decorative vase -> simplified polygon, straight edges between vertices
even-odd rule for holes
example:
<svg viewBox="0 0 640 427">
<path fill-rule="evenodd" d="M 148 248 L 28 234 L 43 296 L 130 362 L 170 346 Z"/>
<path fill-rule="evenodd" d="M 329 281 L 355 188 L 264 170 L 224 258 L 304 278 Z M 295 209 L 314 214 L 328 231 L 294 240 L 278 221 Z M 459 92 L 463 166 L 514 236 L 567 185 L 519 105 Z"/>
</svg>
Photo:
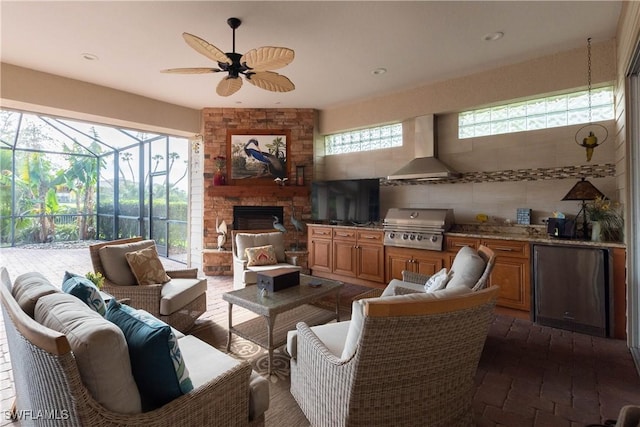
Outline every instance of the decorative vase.
<svg viewBox="0 0 640 427">
<path fill-rule="evenodd" d="M 213 180 L 213 184 L 216 186 L 226 185 L 226 179 L 224 173 L 218 168 L 214 174 Z"/>
<path fill-rule="evenodd" d="M 592 221 L 591 237 L 591 241 L 601 241 L 601 225 L 599 221 Z"/>
</svg>

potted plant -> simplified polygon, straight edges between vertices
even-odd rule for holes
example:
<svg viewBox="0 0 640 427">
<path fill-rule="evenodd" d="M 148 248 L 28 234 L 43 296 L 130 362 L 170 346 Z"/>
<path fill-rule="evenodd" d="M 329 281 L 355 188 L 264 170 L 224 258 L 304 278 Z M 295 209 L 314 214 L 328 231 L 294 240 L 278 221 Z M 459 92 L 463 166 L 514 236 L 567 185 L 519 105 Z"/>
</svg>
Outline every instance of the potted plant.
<svg viewBox="0 0 640 427">
<path fill-rule="evenodd" d="M 586 212 L 592 224 L 592 228 L 591 241 L 620 241 L 622 237 L 622 231 L 624 223 L 622 215 L 619 209 L 619 204 L 600 197 L 586 204 Z"/>
</svg>

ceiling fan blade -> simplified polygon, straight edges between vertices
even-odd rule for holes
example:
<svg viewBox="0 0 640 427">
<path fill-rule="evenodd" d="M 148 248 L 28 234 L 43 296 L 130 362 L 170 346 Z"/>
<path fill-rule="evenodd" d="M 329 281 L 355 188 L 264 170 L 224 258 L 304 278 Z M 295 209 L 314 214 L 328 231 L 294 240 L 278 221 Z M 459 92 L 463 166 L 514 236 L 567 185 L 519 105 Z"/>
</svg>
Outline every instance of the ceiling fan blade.
<svg viewBox="0 0 640 427">
<path fill-rule="evenodd" d="M 295 85 L 286 77 L 277 73 L 268 71 L 262 71 L 264 72 L 251 73 L 247 73 L 247 80 L 256 86 L 263 89 L 275 92 L 287 92 L 295 89 Z"/>
<path fill-rule="evenodd" d="M 224 63 L 231 65 L 232 61 L 226 54 L 219 49 L 213 45 L 202 39 L 194 35 L 184 32 L 183 37 L 189 46 L 190 46 L 195 50 L 208 58 L 213 60 L 217 62 Z"/>
<path fill-rule="evenodd" d="M 240 64 L 244 63 L 254 71 L 267 71 L 281 68 L 287 65 L 293 61 L 295 54 L 293 50 L 289 48 L 266 46 L 251 50 L 241 57 Z"/>
<path fill-rule="evenodd" d="M 220 96 L 229 96 L 233 94 L 239 90 L 242 85 L 242 79 L 238 77 L 233 77 L 229 76 L 222 79 L 217 86 L 216 93 Z"/>
<path fill-rule="evenodd" d="M 221 70 L 217 68 L 175 68 L 169 69 L 161 70 L 161 73 L 166 73 L 187 74 L 200 74 L 220 72 Z"/>
</svg>

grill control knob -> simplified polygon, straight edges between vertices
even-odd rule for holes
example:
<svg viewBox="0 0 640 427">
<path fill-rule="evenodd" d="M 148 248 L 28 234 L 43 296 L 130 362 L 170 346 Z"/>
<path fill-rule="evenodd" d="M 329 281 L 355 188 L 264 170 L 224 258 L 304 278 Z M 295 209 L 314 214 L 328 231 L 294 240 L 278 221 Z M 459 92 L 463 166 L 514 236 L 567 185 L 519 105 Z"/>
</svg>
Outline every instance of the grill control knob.
<svg viewBox="0 0 640 427">
<path fill-rule="evenodd" d="M 391 232 L 389 235 L 389 238 L 393 239 L 395 237 L 395 233 Z"/>
<path fill-rule="evenodd" d="M 416 236 L 412 234 L 411 236 L 410 234 L 410 240 L 413 240 L 411 241 L 415 240 Z"/>
<path fill-rule="evenodd" d="M 417 241 L 421 241 L 423 238 L 423 236 L 421 235 L 417 235 L 416 238 Z"/>
<path fill-rule="evenodd" d="M 402 238 L 403 240 L 407 240 L 408 239 L 408 235 L 407 234 L 403 234 Z"/>
<path fill-rule="evenodd" d="M 434 243 L 438 241 L 438 236 L 434 235 L 432 237 L 431 235 L 430 241 Z"/>
</svg>

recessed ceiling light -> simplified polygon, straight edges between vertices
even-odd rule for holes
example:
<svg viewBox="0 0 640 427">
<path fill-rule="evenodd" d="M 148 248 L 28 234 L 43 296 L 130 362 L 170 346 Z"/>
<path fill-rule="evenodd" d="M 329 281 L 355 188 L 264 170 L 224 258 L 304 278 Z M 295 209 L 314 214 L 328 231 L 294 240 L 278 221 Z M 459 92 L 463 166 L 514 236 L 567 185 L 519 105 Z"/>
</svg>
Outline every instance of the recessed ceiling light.
<svg viewBox="0 0 640 427">
<path fill-rule="evenodd" d="M 97 55 L 90 53 L 82 53 L 81 56 L 86 60 L 90 61 L 94 61 L 99 59 Z"/>
<path fill-rule="evenodd" d="M 495 41 L 500 39 L 504 37 L 504 32 L 498 31 L 497 32 L 489 33 L 484 35 L 482 39 L 485 41 Z"/>
<path fill-rule="evenodd" d="M 377 68 L 372 71 L 371 70 L 371 74 L 376 75 L 381 75 L 386 73 L 388 69 L 381 67 L 379 68 Z"/>
</svg>

